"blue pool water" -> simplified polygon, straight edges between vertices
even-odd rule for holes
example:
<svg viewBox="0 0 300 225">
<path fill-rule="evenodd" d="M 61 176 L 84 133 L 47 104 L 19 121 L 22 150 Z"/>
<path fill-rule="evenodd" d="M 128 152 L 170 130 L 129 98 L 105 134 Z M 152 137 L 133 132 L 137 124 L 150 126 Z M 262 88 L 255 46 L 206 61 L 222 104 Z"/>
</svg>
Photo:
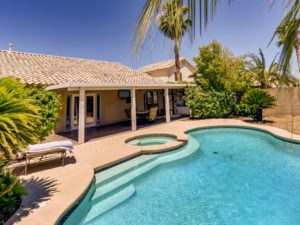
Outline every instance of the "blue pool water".
<svg viewBox="0 0 300 225">
<path fill-rule="evenodd" d="M 263 132 L 239 128 L 215 128 L 199 130 L 189 133 L 189 144 L 179 150 L 158 155 L 144 156 L 132 160 L 113 168 L 95 175 L 95 183 L 77 208 L 63 224 L 106 225 L 157 225 L 184 224 L 189 225 L 208 224 L 229 225 L 254 224 L 270 225 L 285 224 L 300 224 L 300 145 L 285 142 Z"/>
</svg>

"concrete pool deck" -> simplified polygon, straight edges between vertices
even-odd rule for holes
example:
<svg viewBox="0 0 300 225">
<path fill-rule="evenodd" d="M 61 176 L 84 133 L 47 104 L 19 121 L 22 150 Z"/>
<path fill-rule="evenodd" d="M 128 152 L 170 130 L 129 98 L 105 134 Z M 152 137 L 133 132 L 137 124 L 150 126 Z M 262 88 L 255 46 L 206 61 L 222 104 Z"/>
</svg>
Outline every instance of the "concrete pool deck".
<svg viewBox="0 0 300 225">
<path fill-rule="evenodd" d="M 75 146 L 75 154 L 76 160 L 68 159 L 64 167 L 60 166 L 60 160 L 58 160 L 42 163 L 29 167 L 28 175 L 21 178 L 28 191 L 28 195 L 24 197 L 20 208 L 17 212 L 6 224 L 37 225 L 54 225 L 61 217 L 84 193 L 92 182 L 94 175 L 94 171 L 133 157 L 145 153 L 152 153 L 169 150 L 184 145 L 187 140 L 186 131 L 202 127 L 225 126 L 237 126 L 254 128 L 264 130 L 284 139 L 291 139 L 300 142 L 300 135 L 296 135 L 282 129 L 258 124 L 251 124 L 238 120 L 226 119 L 194 120 L 184 119 L 165 124 L 161 124 L 141 129 L 134 132 L 126 132 L 107 137 Z M 177 136 L 177 141 L 158 146 L 135 146 L 126 144 L 124 141 L 137 135 L 158 134 L 168 134 Z"/>
</svg>

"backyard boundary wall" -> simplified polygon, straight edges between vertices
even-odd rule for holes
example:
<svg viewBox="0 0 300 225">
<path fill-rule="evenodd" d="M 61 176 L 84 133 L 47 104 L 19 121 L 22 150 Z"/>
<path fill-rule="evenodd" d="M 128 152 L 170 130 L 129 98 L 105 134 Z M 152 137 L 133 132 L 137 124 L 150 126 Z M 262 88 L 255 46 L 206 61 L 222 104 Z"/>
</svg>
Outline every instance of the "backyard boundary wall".
<svg viewBox="0 0 300 225">
<path fill-rule="evenodd" d="M 266 116 L 287 115 L 299 116 L 300 114 L 300 87 L 283 87 L 281 88 L 275 88 L 267 89 L 267 90 L 270 94 L 276 98 L 276 106 L 273 108 L 264 110 L 264 115 Z"/>
</svg>

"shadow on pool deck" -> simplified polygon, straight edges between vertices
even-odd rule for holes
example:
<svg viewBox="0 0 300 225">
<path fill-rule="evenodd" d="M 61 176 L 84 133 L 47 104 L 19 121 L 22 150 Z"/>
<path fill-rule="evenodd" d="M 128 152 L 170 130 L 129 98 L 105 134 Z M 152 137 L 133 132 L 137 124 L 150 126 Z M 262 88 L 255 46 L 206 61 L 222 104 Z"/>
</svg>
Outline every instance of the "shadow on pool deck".
<svg viewBox="0 0 300 225">
<path fill-rule="evenodd" d="M 47 204 L 47 202 L 56 191 L 57 193 L 56 185 L 57 187 L 57 181 L 53 179 L 48 178 L 44 178 L 32 177 L 30 179 L 26 180 L 21 180 L 22 185 L 23 184 L 27 191 L 27 195 L 23 197 L 22 198 L 22 202 L 20 207 L 16 213 L 15 212 L 15 216 L 8 220 L 5 224 L 7 225 L 11 225 L 19 221 L 24 217 L 28 216 L 31 212 L 33 209 L 41 207 L 43 204 Z M 45 218 L 46 220 L 46 216 L 45 214 Z"/>
<path fill-rule="evenodd" d="M 51 169 L 58 167 L 62 167 L 62 163 L 61 160 L 60 155 L 56 154 L 48 156 L 45 156 L 43 160 L 40 161 L 40 157 L 35 158 L 31 159 L 31 163 L 32 164 L 28 165 L 27 174 L 29 175 L 33 173 L 46 170 Z M 25 160 L 23 160 L 23 161 L 15 163 L 13 169 L 13 173 L 19 176 L 24 174 L 25 168 Z M 65 167 L 71 164 L 75 164 L 76 162 L 76 157 L 66 157 L 65 160 Z"/>
</svg>

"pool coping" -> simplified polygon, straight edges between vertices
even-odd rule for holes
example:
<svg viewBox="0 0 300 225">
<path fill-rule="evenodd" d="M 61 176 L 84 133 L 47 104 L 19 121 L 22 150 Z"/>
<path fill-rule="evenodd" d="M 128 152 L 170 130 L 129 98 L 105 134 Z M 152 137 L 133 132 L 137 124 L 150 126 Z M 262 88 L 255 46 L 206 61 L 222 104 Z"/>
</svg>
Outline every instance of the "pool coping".
<svg viewBox="0 0 300 225">
<path fill-rule="evenodd" d="M 139 135 L 132 137 L 129 138 L 124 141 L 126 142 L 124 143 L 129 144 L 129 142 L 134 140 L 136 139 L 150 137 L 167 137 L 174 138 L 175 141 L 175 139 L 178 140 L 177 136 L 172 134 L 156 133 L 151 133 L 149 134 L 145 134 Z M 160 146 L 162 145 L 161 143 Z"/>
<path fill-rule="evenodd" d="M 105 170 L 106 167 L 112 167 L 116 165 L 118 165 L 122 163 L 140 156 L 145 155 L 159 154 L 160 153 L 167 152 L 178 149 L 186 144 L 188 140 L 184 141 L 179 141 L 174 140 L 165 144 L 154 146 L 141 146 L 129 145 L 131 146 L 139 149 L 139 151 L 134 153 L 135 154 L 127 155 L 127 157 L 116 159 L 116 161 L 107 163 L 102 165 L 95 168 L 94 169 L 95 172 L 99 172 L 99 170 Z"/>
<path fill-rule="evenodd" d="M 300 140 L 297 140 L 289 138 L 284 137 L 280 135 L 277 135 L 270 131 L 266 129 L 262 128 L 253 127 L 242 125 L 211 125 L 213 126 L 209 126 L 197 128 L 193 128 L 185 132 L 186 134 L 197 130 L 207 129 L 222 128 L 240 128 L 245 129 L 254 130 L 262 132 L 269 134 L 275 138 L 276 138 L 283 141 L 290 142 L 294 144 L 300 144 Z"/>
<path fill-rule="evenodd" d="M 157 126 L 148 129 L 144 129 L 126 134 L 120 134 L 121 140 L 118 138 L 116 139 L 124 144 L 118 143 L 118 144 L 127 151 L 124 157 L 116 157 L 112 160 L 108 160 L 109 162 L 99 165 L 94 165 L 90 162 L 85 161 L 80 163 L 85 165 L 89 164 L 88 168 L 85 168 L 86 180 L 80 193 L 69 196 L 68 202 L 59 203 L 61 208 L 53 213 L 55 206 L 55 201 L 50 202 L 47 207 L 47 209 L 39 210 L 33 209 L 36 211 L 31 214 L 16 221 L 14 221 L 14 216 L 6 223 L 10 225 L 9 221 L 13 221 L 17 224 L 38 224 L 59 224 L 60 220 L 68 213 L 70 209 L 74 207 L 82 198 L 88 190 L 93 181 L 95 172 L 109 168 L 109 166 L 115 165 L 139 156 L 149 154 L 158 154 L 162 152 L 170 151 L 178 148 L 186 144 L 188 140 L 188 133 L 195 130 L 222 127 L 232 127 L 257 130 L 268 133 L 284 141 L 288 141 L 293 143 L 300 144 L 300 135 L 293 134 L 285 130 L 264 125 L 253 124 L 245 123 L 245 122 L 233 119 L 213 119 L 209 120 L 201 120 L 175 121 L 170 124 L 158 125 L 160 128 L 164 128 L 165 132 L 160 132 L 160 134 L 176 136 L 178 141 L 171 142 L 157 146 L 137 146 L 127 145 L 124 141 L 131 137 L 132 137 L 150 134 L 155 132 Z M 32 218 L 36 217 L 37 218 L 44 217 L 43 211 L 49 212 L 51 209 L 53 214 L 49 214 L 46 221 L 41 222 L 37 221 L 33 222 Z M 97 143 L 107 139 L 103 139 L 93 142 L 89 142 L 85 144 L 74 147 L 77 148 L 85 148 L 85 152 L 91 146 L 95 146 L 95 144 L 87 144 L 96 142 L 96 146 L 98 147 Z M 93 149 L 93 153 L 97 153 L 97 150 Z M 57 170 L 60 168 L 52 168 L 52 170 Z M 45 176 L 42 171 L 40 176 Z M 60 190 L 60 192 L 65 192 L 65 190 Z M 89 151 L 85 156 L 90 153 Z"/>
</svg>

